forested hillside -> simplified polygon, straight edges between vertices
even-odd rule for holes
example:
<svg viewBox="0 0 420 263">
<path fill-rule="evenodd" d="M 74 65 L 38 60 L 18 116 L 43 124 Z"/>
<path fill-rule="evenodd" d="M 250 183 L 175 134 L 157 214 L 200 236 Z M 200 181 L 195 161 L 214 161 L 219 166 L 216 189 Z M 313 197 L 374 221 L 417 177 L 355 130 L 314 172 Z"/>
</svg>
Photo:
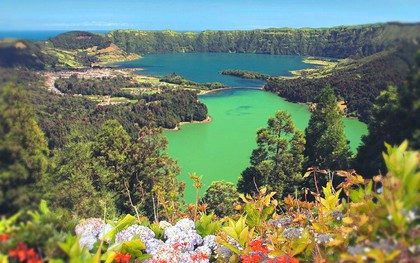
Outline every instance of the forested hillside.
<svg viewBox="0 0 420 263">
<path fill-rule="evenodd" d="M 401 44 L 400 46 L 369 56 L 359 59 L 346 59 L 337 64 L 334 68 L 330 68 L 315 70 L 306 74 L 302 74 L 295 78 L 288 78 L 276 77 L 268 79 L 264 89 L 268 91 L 274 92 L 292 102 L 313 102 L 315 98 L 327 83 L 331 84 L 335 89 L 335 93 L 346 103 L 346 116 L 357 117 L 364 122 L 369 122 L 371 115 L 371 109 L 375 99 L 381 91 L 386 90 L 390 85 L 401 86 L 406 78 L 408 73 L 414 71 L 417 66 L 414 59 L 416 52 L 420 47 L 415 44 Z"/>
<path fill-rule="evenodd" d="M 388 23 L 357 26 L 347 26 L 313 29 L 309 28 L 295 29 L 287 28 L 241 31 L 206 31 L 199 33 L 178 33 L 170 30 L 158 31 L 117 30 L 110 32 L 107 36 L 111 41 L 126 51 L 140 54 L 178 52 L 225 52 L 304 55 L 343 58 L 351 56 L 367 56 L 384 50 L 397 44 L 414 39 L 420 40 L 420 24 L 410 24 Z"/>
</svg>

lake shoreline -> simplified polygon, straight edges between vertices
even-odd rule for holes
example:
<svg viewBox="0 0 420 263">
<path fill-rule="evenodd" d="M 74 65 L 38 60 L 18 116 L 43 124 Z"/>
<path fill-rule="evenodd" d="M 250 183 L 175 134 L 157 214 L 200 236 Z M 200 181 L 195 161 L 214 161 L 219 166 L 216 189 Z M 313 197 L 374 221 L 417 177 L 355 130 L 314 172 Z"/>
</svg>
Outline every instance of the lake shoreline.
<svg viewBox="0 0 420 263">
<path fill-rule="evenodd" d="M 204 95 L 221 91 L 225 90 L 236 89 L 245 89 L 260 90 L 264 90 L 264 84 L 263 86 L 257 87 L 229 87 L 217 89 L 207 90 L 201 90 L 198 95 L 199 96 Z"/>
<path fill-rule="evenodd" d="M 196 124 L 209 123 L 213 121 L 212 117 L 211 116 L 207 116 L 207 118 L 201 121 L 184 122 L 181 122 L 177 124 L 175 128 L 169 129 L 170 128 L 166 128 L 163 130 L 170 131 L 179 131 L 181 130 L 181 126 L 187 124 Z"/>
</svg>

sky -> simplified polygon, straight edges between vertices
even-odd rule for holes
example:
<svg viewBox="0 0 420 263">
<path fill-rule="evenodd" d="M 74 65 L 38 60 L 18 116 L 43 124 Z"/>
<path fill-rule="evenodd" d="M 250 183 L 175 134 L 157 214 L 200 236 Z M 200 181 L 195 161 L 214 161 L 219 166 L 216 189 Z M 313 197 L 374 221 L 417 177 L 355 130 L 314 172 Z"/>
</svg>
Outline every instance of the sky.
<svg viewBox="0 0 420 263">
<path fill-rule="evenodd" d="M 420 0 L 274 0 L 168 0 L 75 0 L 71 1 L 63 0 L 0 0 L 0 31 L 33 30 L 97 30 L 130 29 L 157 30 L 170 29 L 178 31 L 191 30 L 191 31 L 216 30 L 257 29 L 275 27 L 290 27 L 294 28 L 309 27 L 313 28 L 395 21 L 404 22 L 420 22 Z"/>
</svg>

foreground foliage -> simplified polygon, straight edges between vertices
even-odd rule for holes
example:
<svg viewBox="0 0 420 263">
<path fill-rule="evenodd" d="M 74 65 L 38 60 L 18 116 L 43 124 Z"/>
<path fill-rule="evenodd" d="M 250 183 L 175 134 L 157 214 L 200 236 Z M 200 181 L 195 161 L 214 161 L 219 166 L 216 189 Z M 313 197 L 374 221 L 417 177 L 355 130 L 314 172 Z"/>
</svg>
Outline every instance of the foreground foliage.
<svg viewBox="0 0 420 263">
<path fill-rule="evenodd" d="M 396 262 L 415 262 L 419 260 L 419 244 L 420 238 L 418 228 L 419 218 L 418 213 L 420 198 L 418 194 L 420 189 L 419 152 L 407 151 L 408 142 L 404 142 L 400 147 L 387 146 L 388 153 L 383 156 L 389 172 L 385 175 L 379 175 L 370 180 L 365 180 L 353 170 L 339 170 L 335 173 L 345 180 L 337 189 L 332 187 L 331 181 L 314 194 L 315 202 L 302 201 L 290 196 L 284 199 L 284 205 L 279 208 L 277 200 L 273 199 L 274 192 L 270 193 L 263 187 L 255 197 L 241 195 L 242 202 L 239 213 L 219 220 L 212 215 L 202 214 L 192 219 L 184 218 L 170 222 L 149 223 L 146 218 L 127 215 L 117 221 L 91 218 L 81 222 L 74 228 L 64 212 L 51 212 L 43 201 L 38 212 L 28 212 L 30 220 L 16 223 L 21 214 L 0 220 L 0 262 L 149 262 L 296 262 L 303 261 L 326 262 Z M 323 171 L 316 173 L 309 171 L 303 177 L 320 176 Z M 347 197 L 341 201 L 339 196 L 343 191 Z"/>
</svg>

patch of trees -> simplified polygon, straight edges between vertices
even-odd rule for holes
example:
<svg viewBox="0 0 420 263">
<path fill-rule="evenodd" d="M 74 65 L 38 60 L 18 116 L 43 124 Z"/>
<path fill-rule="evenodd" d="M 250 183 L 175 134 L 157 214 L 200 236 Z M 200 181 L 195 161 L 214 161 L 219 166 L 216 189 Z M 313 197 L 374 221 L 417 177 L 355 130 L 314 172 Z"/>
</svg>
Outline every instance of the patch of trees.
<svg viewBox="0 0 420 263">
<path fill-rule="evenodd" d="M 210 89 L 208 90 L 216 89 L 227 88 L 227 86 L 221 83 L 217 82 L 213 82 L 201 84 L 187 79 L 180 75 L 173 73 L 160 78 L 160 82 L 163 82 L 175 84 L 184 86 L 188 86 L 193 87 L 199 89 Z"/>
<path fill-rule="evenodd" d="M 120 76 L 111 77 L 93 78 L 78 78 L 77 75 L 73 75 L 68 78 L 60 78 L 55 81 L 55 87 L 64 93 L 74 94 L 91 95 L 109 95 L 118 96 L 122 94 L 128 94 L 128 92 L 123 92 L 121 89 L 131 87 L 137 87 L 141 84 L 136 82 L 130 77 Z"/>
<path fill-rule="evenodd" d="M 47 159 L 49 152 L 44 134 L 36 122 L 36 115 L 34 111 L 27 103 L 23 87 L 12 84 L 6 85 L 0 98 L 0 194 L 0 214 L 7 214 L 16 212 L 21 208 L 27 209 L 31 207 L 31 203 L 35 200 L 39 200 L 40 194 L 37 188 L 43 186 L 39 183 L 47 170 L 48 163 Z"/>
<path fill-rule="evenodd" d="M 304 161 L 303 153 L 305 144 L 305 139 L 302 132 L 296 129 L 289 113 L 285 111 L 277 111 L 274 117 L 270 117 L 267 122 L 268 126 L 257 130 L 257 148 L 252 152 L 251 161 L 251 166 L 244 170 L 238 182 L 238 191 L 244 193 L 254 194 L 258 192 L 258 188 L 262 186 L 267 185 L 270 191 L 276 192 L 276 197 L 280 199 L 290 194 L 293 195 L 296 187 L 300 185 L 303 179 L 301 175 L 303 161 Z"/>
<path fill-rule="evenodd" d="M 149 215 L 157 220 L 159 216 L 154 209 L 170 201 L 175 206 L 180 206 L 180 199 L 184 187 L 176 179 L 179 169 L 176 164 L 165 152 L 167 140 L 160 136 L 162 129 L 150 126 L 136 129 L 135 137 L 131 137 L 117 120 L 108 120 L 98 129 L 98 133 L 91 139 L 86 138 L 83 130 L 72 130 L 67 143 L 62 147 L 52 149 L 51 154 L 47 146 L 47 140 L 37 123 L 37 118 L 33 109 L 28 103 L 25 91 L 22 87 L 9 84 L 4 88 L 0 101 L 0 200 L 0 213 L 10 215 L 22 209 L 28 210 L 34 208 L 41 198 L 49 201 L 54 208 L 65 208 L 72 212 L 74 216 L 101 216 L 105 210 L 113 216 L 134 211 Z"/>
<path fill-rule="evenodd" d="M 70 50 L 85 49 L 97 46 L 98 49 L 102 49 L 108 47 L 110 43 L 110 41 L 106 39 L 103 35 L 99 34 L 94 34 L 89 32 L 77 31 L 73 31 L 64 33 L 52 38 L 47 39 L 55 46 L 53 47 Z"/>
<path fill-rule="evenodd" d="M 207 106 L 198 100 L 197 93 L 189 90 L 168 90 L 163 92 L 143 96 L 143 99 L 133 106 L 133 112 L 137 115 L 136 121 L 140 126 L 147 125 L 148 120 L 146 112 L 149 112 L 153 115 L 154 119 L 158 126 L 168 128 L 175 128 L 179 122 L 201 121 L 207 118 Z"/>
<path fill-rule="evenodd" d="M 317 97 L 324 86 L 329 83 L 335 88 L 335 92 L 340 99 L 344 100 L 347 105 L 347 111 L 350 116 L 357 116 L 362 122 L 369 122 L 371 115 L 371 108 L 374 101 L 381 91 L 386 90 L 389 85 L 393 85 L 402 86 L 405 77 L 411 69 L 415 66 L 414 58 L 418 45 L 406 44 L 393 51 L 388 51 L 365 58 L 361 60 L 357 60 L 342 64 L 324 76 L 318 77 L 311 77 L 311 75 L 294 79 L 289 79 L 273 78 L 269 79 L 264 89 L 268 91 L 274 92 L 292 102 L 311 102 Z"/>
<path fill-rule="evenodd" d="M 305 188 L 313 188 L 314 182 L 304 182 L 302 175 L 307 167 L 318 167 L 331 170 L 346 169 L 350 161 L 351 155 L 344 131 L 344 125 L 341 117 L 338 112 L 337 100 L 331 87 L 326 85 L 317 99 L 317 104 L 304 134 L 296 129 L 289 113 L 282 111 L 276 111 L 275 116 L 268 119 L 267 127 L 257 130 L 257 148 L 253 151 L 250 159 L 251 165 L 242 172 L 241 177 L 238 181 L 238 191 L 243 193 L 254 194 L 258 193 L 260 187 L 267 186 L 270 191 L 274 191 L 278 200 L 282 200 L 289 195 L 294 196 Z M 325 176 L 317 182 L 321 185 L 325 184 L 327 180 Z"/>
<path fill-rule="evenodd" d="M 183 77 L 183 76 L 173 73 L 162 77 L 159 81 L 162 82 L 170 83 L 180 85 L 198 86 L 199 84 L 199 83 L 191 81 Z"/>
<path fill-rule="evenodd" d="M 304 136 L 298 136 L 302 133 L 295 130 L 288 114 L 281 111 L 276 112 L 275 117 L 269 117 L 268 126 L 257 131 L 257 148 L 252 152 L 251 165 L 243 171 L 238 182 L 238 191 L 251 194 L 258 193 L 259 187 L 266 185 L 270 189 L 275 192 L 280 199 L 299 192 L 305 189 L 314 192 L 319 192 L 318 185 L 324 185 L 329 179 L 336 188 L 345 179 L 335 171 L 343 169 L 355 168 L 357 173 L 369 178 L 380 174 L 384 175 L 386 169 L 383 157 L 386 148 L 384 142 L 394 145 L 398 145 L 405 140 L 409 140 L 409 147 L 417 151 L 420 147 L 420 105 L 420 72 L 418 67 L 412 69 L 407 80 L 406 84 L 397 89 L 391 86 L 378 97 L 373 108 L 373 118 L 368 127 L 369 133 L 361 139 L 363 144 L 358 148 L 357 156 L 352 158 L 344 131 L 342 119 L 338 112 L 337 101 L 333 88 L 328 85 L 321 90 L 320 95 L 315 99 L 316 104 Z M 301 180 L 306 168 L 311 177 L 304 184 Z M 420 52 L 418 52 L 416 59 L 418 65 L 420 65 Z M 299 137 L 303 139 L 295 139 Z"/>
<path fill-rule="evenodd" d="M 129 52 L 141 54 L 154 53 L 189 52 L 226 52 L 249 53 L 304 55 L 343 58 L 351 56 L 368 56 L 386 49 L 404 41 L 419 39 L 420 24 L 405 24 L 391 23 L 389 24 L 379 24 L 356 26 L 344 26 L 331 28 L 313 29 L 294 29 L 286 28 L 244 31 L 206 31 L 199 33 L 178 33 L 169 30 L 159 31 L 116 30 L 106 35 L 111 41 L 121 48 Z"/>
<path fill-rule="evenodd" d="M 267 80 L 271 77 L 270 75 L 256 72 L 244 70 L 224 70 L 219 73 L 223 75 L 228 75 L 242 78 L 247 79 L 252 79 Z"/>
<path fill-rule="evenodd" d="M 12 214 L 23 208 L 30 209 L 42 198 L 49 200 L 55 209 L 61 207 L 71 210 L 75 216 L 101 216 L 105 208 L 111 214 L 117 216 L 121 213 L 133 212 L 133 207 L 127 198 L 127 192 L 131 193 L 131 199 L 140 213 L 160 217 L 154 213 L 154 208 L 171 201 L 171 205 L 181 205 L 179 200 L 184 188 L 176 179 L 179 170 L 174 161 L 165 153 L 166 139 L 160 136 L 162 129 L 156 127 L 155 117 L 149 109 L 145 114 L 148 121 L 140 128 L 135 122 L 136 113 L 129 103 L 120 107 L 104 107 L 112 110 L 106 111 L 97 107 L 94 103 L 82 98 L 52 95 L 38 90 L 44 97 L 28 97 L 32 92 L 32 86 L 27 90 L 13 84 L 0 85 L 1 94 L 0 99 L 0 190 L 0 213 L 5 214 Z M 120 119 L 133 130 L 127 131 L 120 122 L 113 119 Z M 164 99 L 170 100 L 177 95 L 163 95 Z M 172 111 L 174 115 L 175 103 L 179 100 L 173 99 Z"/>
</svg>

